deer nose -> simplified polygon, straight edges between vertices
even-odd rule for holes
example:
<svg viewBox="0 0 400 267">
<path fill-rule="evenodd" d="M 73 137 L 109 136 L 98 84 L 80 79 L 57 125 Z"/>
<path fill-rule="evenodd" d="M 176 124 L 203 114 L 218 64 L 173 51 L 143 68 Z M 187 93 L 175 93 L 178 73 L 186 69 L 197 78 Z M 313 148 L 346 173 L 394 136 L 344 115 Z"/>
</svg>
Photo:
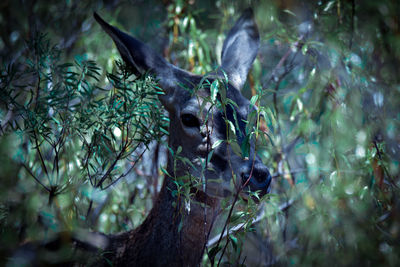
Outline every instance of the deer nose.
<svg viewBox="0 0 400 267">
<path fill-rule="evenodd" d="M 252 191 L 254 192 L 256 191 L 260 191 L 260 196 L 262 196 L 270 192 L 270 184 L 272 179 L 267 167 L 264 164 L 260 163 L 255 163 L 252 169 L 252 171 L 250 167 L 248 171 L 242 173 L 242 183 Z"/>
</svg>

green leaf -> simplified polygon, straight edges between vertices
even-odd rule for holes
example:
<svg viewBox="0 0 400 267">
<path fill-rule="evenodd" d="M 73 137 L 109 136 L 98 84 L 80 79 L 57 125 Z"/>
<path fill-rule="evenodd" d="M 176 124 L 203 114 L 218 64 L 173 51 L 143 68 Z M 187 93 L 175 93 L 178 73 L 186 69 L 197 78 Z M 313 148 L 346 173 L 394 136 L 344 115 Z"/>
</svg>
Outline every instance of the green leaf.
<svg viewBox="0 0 400 267">
<path fill-rule="evenodd" d="M 231 121 L 227 120 L 226 120 L 228 124 L 230 133 L 231 133 L 229 136 L 229 137 L 236 136 L 236 130 L 234 125 Z"/>
<path fill-rule="evenodd" d="M 226 95 L 227 87 L 226 89 L 225 83 L 224 85 L 219 87 L 219 92 L 221 99 L 221 103 L 225 105 L 227 104 L 227 100 Z"/>
<path fill-rule="evenodd" d="M 287 9 L 284 9 L 283 12 L 287 13 L 295 17 L 296 17 L 296 14 L 291 11 Z"/>
<path fill-rule="evenodd" d="M 230 145 L 232 149 L 233 152 L 237 155 L 241 157 L 242 157 L 242 153 L 241 155 L 242 152 L 240 147 L 236 141 L 232 141 L 231 139 Z"/>
<path fill-rule="evenodd" d="M 159 128 L 161 132 L 167 135 L 169 135 L 169 132 L 162 127 Z"/>
<path fill-rule="evenodd" d="M 161 170 L 166 176 L 171 177 L 172 177 L 168 172 L 168 171 L 161 166 L 160 167 Z"/>
<path fill-rule="evenodd" d="M 246 130 L 246 134 L 248 134 L 252 131 L 253 127 L 256 122 L 257 118 L 257 112 L 258 111 L 254 110 L 248 114 L 246 127 L 245 132 Z"/>
<path fill-rule="evenodd" d="M 241 150 L 243 158 L 247 158 L 249 157 L 250 149 L 250 139 L 252 134 L 250 133 L 251 134 L 247 134 L 242 142 L 241 146 Z"/>
<path fill-rule="evenodd" d="M 234 225 L 238 224 L 240 221 L 239 222 L 240 218 L 242 218 L 244 216 L 244 212 L 242 211 L 238 212 L 237 212 L 233 214 L 232 215 L 230 219 L 230 223 Z"/>
<path fill-rule="evenodd" d="M 218 146 L 224 142 L 224 140 L 218 140 L 215 142 L 214 143 L 212 146 L 212 149 L 214 149 L 218 147 Z"/>
<path fill-rule="evenodd" d="M 207 156 L 207 163 L 209 163 L 211 159 L 214 152 L 214 150 L 213 150 L 209 152 Z"/>
<path fill-rule="evenodd" d="M 210 259 L 214 259 L 218 252 L 222 249 L 222 245 L 217 245 L 219 246 L 216 246 L 210 249 L 210 250 L 208 254 L 210 258 Z"/>
<path fill-rule="evenodd" d="M 229 235 L 229 238 L 235 251 L 237 251 L 238 247 L 238 241 L 236 237 L 232 235 Z"/>
<path fill-rule="evenodd" d="M 218 91 L 219 91 L 219 81 L 217 80 L 215 80 L 211 85 L 210 89 L 211 97 L 212 102 L 215 103 Z"/>
<path fill-rule="evenodd" d="M 254 105 L 255 105 L 259 98 L 259 95 L 257 94 L 253 96 L 252 97 L 250 101 L 251 104 Z"/>
</svg>

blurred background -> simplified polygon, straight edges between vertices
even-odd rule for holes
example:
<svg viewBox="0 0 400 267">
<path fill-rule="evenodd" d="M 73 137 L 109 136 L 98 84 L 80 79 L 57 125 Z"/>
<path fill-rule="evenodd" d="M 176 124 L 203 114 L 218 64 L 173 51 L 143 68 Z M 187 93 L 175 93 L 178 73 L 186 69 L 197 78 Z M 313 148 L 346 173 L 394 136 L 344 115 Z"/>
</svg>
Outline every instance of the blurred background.
<svg viewBox="0 0 400 267">
<path fill-rule="evenodd" d="M 257 206 L 250 203 L 239 203 L 228 226 L 244 225 L 227 239 L 227 249 L 209 247 L 222 265 L 269 266 L 328 265 L 349 266 L 398 266 L 400 262 L 400 201 L 399 196 L 400 150 L 400 3 L 396 0 L 269 1 L 185 0 L 75 1 L 3 0 L 0 4 L 0 128 L 0 265 L 7 264 L 15 249 L 25 242 L 50 240 L 59 234 L 79 229 L 115 233 L 135 228 L 141 223 L 151 208 L 163 179 L 161 166 L 165 168 L 165 160 L 168 119 L 157 99 L 157 89 L 150 77 L 136 80 L 128 75 L 119 62 L 120 57 L 112 41 L 93 20 L 93 12 L 97 12 L 108 22 L 144 41 L 174 64 L 197 74 L 204 74 L 217 68 L 225 35 L 244 9 L 253 7 L 261 38 L 260 51 L 243 90 L 244 95 L 255 100 L 264 119 L 258 123 L 263 132 L 258 141 L 257 151 L 273 175 L 272 193 Z M 216 225 L 214 236 L 220 234 L 224 219 Z M 202 265 L 211 266 L 210 259 L 205 254 Z"/>
</svg>

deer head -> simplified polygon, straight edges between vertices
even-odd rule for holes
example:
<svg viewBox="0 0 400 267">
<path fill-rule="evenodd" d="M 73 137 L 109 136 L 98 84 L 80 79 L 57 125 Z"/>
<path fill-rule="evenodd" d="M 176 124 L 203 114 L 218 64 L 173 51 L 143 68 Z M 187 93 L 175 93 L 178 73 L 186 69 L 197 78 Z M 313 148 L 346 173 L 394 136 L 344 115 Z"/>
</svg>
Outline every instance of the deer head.
<svg viewBox="0 0 400 267">
<path fill-rule="evenodd" d="M 250 113 L 256 109 L 240 92 L 259 49 L 259 36 L 257 27 L 254 21 L 252 10 L 246 10 L 230 31 L 223 45 L 220 69 L 207 77 L 207 83 L 202 76 L 193 74 L 177 67 L 169 63 L 149 46 L 108 24 L 95 13 L 94 17 L 101 26 L 114 41 L 124 61 L 131 66 L 136 74 L 152 73 L 165 93 L 159 99 L 169 113 L 170 122 L 169 133 L 169 145 L 175 152 L 179 148 L 180 156 L 189 160 L 193 164 L 188 164 L 182 161 L 175 162 L 177 168 L 172 168 L 174 159 L 170 154 L 168 160 L 168 172 L 178 178 L 188 174 L 192 177 L 205 177 L 208 185 L 207 196 L 224 196 L 233 191 L 231 180 L 235 177 L 233 184 L 236 189 L 242 189 L 244 185 L 253 191 L 259 191 L 262 195 L 267 193 L 271 181 L 271 177 L 267 168 L 256 154 L 254 140 L 245 140 L 245 121 Z M 239 146 L 246 141 L 250 146 L 247 159 L 234 152 L 226 140 L 232 137 L 232 131 L 228 129 L 230 124 L 236 128 L 234 132 Z M 211 95 L 210 83 L 219 80 L 219 90 L 218 99 L 229 99 L 236 104 L 228 104 L 223 108 L 210 102 L 204 103 L 205 99 Z M 201 171 L 201 162 L 205 160 L 213 147 L 215 148 L 206 170 Z"/>
</svg>

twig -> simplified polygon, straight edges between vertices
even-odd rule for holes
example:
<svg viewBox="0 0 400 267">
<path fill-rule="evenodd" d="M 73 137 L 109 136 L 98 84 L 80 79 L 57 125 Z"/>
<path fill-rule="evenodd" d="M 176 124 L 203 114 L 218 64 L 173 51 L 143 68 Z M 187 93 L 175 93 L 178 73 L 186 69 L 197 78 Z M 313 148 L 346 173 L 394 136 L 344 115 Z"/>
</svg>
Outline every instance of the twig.
<svg viewBox="0 0 400 267">
<path fill-rule="evenodd" d="M 290 47 L 285 54 L 280 60 L 273 70 L 271 75 L 270 77 L 264 85 L 263 83 L 263 88 L 268 87 L 268 84 L 273 80 L 275 80 L 276 74 L 278 69 L 282 67 L 284 63 L 290 55 L 292 52 L 292 48 Z M 299 37 L 298 42 L 297 40 L 294 44 L 294 48 L 295 47 L 299 50 L 301 49 L 304 43 L 301 41 L 305 38 L 304 37 L 303 35 Z"/>
<path fill-rule="evenodd" d="M 27 166 L 23 163 L 21 163 L 21 164 L 34 179 L 34 180 L 42 186 L 46 191 L 50 192 L 51 190 L 40 181 Z"/>
<path fill-rule="evenodd" d="M 148 150 L 145 149 L 139 156 L 137 159 L 132 165 L 126 172 L 121 174 L 118 178 L 114 179 L 111 183 L 106 186 L 101 188 L 103 190 L 107 189 L 113 185 L 122 178 L 128 175 L 131 171 L 136 165 L 138 161 L 142 158 L 143 154 Z"/>
<path fill-rule="evenodd" d="M 228 216 L 223 228 L 223 230 L 219 236 L 217 243 L 217 246 L 219 246 L 219 244 L 225 236 L 224 235 L 225 232 L 227 232 L 227 226 L 229 223 L 235 205 L 238 200 L 239 194 L 240 194 L 240 190 L 237 190 L 237 192 L 235 195 L 235 197 L 228 214 Z M 218 267 L 222 258 L 227 245 L 225 245 L 224 249 L 220 258 L 217 265 Z"/>
<path fill-rule="evenodd" d="M 45 173 L 49 180 L 50 183 L 50 179 L 49 174 L 47 170 L 47 168 L 45 164 L 44 159 L 40 150 L 40 147 L 38 142 L 38 138 L 36 134 L 36 131 L 35 130 L 33 131 L 35 144 L 36 145 L 36 149 L 38 153 L 42 167 Z"/>
</svg>

